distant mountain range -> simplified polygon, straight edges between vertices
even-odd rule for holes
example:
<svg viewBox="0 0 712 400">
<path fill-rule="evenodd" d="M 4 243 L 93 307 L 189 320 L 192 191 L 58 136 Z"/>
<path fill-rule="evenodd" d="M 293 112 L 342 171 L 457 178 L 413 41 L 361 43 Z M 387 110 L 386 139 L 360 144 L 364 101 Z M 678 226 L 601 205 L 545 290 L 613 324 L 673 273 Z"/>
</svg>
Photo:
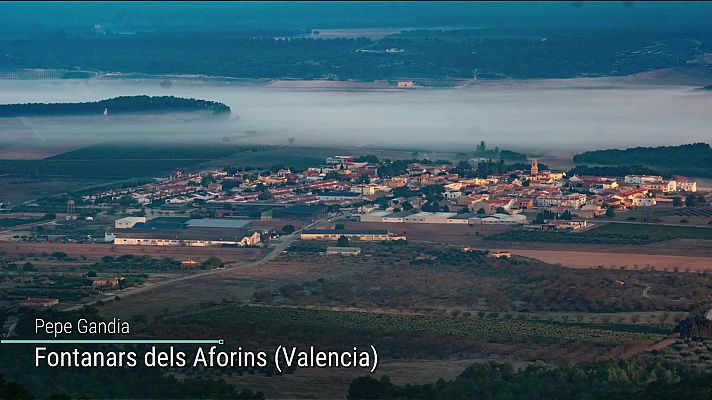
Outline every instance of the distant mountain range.
<svg viewBox="0 0 712 400">
<path fill-rule="evenodd" d="M 230 107 L 223 103 L 205 100 L 180 98 L 172 96 L 153 96 L 140 95 L 136 96 L 123 96 L 92 102 L 70 103 L 37 103 L 15 104 L 0 104 L 0 117 L 37 116 L 101 115 L 107 115 L 137 113 L 173 112 L 184 112 L 207 111 L 217 114 L 229 114 L 231 111 Z"/>
</svg>

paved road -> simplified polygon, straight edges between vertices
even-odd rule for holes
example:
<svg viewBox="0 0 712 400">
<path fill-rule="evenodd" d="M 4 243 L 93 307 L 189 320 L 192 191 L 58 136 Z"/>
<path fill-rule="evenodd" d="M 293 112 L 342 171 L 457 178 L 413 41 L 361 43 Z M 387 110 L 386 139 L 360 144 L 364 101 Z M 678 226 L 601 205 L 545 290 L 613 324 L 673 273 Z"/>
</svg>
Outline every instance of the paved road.
<svg viewBox="0 0 712 400">
<path fill-rule="evenodd" d="M 226 274 L 231 272 L 237 265 L 222 269 L 217 269 L 202 273 L 187 275 L 150 284 L 137 287 L 130 288 L 120 292 L 112 293 L 107 293 L 108 297 L 105 297 L 104 300 L 117 296 L 123 298 L 157 289 L 171 286 L 177 283 L 208 276 Z M 249 268 L 258 266 L 275 259 L 291 244 L 298 238 L 301 230 L 306 229 L 318 224 L 325 222 L 327 220 L 318 220 L 300 229 L 289 235 L 282 236 L 277 244 L 267 253 L 261 258 L 255 261 L 240 266 Z M 77 310 L 89 305 L 93 305 L 102 300 L 100 299 L 75 305 L 65 309 L 62 311 L 72 311 Z"/>
</svg>

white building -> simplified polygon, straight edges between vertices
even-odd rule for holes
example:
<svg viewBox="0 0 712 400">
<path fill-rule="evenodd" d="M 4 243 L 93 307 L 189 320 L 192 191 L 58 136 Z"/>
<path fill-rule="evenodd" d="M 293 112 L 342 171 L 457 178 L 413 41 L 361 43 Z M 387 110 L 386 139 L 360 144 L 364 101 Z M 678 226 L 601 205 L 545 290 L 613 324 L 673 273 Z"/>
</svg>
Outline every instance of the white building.
<svg viewBox="0 0 712 400">
<path fill-rule="evenodd" d="M 527 217 L 521 214 L 510 215 L 506 214 L 494 214 L 480 218 L 479 219 L 481 224 L 506 225 L 521 225 L 527 223 Z"/>
<path fill-rule="evenodd" d="M 146 217 L 126 217 L 115 220 L 114 227 L 120 229 L 127 229 L 132 228 L 138 223 L 146 223 Z"/>
<path fill-rule="evenodd" d="M 462 196 L 462 192 L 454 190 L 449 190 L 442 193 L 445 199 L 455 200 L 460 198 Z"/>
<path fill-rule="evenodd" d="M 694 181 L 678 181 L 677 184 L 677 188 L 679 191 L 690 192 L 697 192 L 697 183 Z"/>
<path fill-rule="evenodd" d="M 457 215 L 456 213 L 442 212 L 431 213 L 429 212 L 419 212 L 405 217 L 403 222 L 408 223 L 434 223 L 445 224 L 447 223 L 447 219 Z"/>
<path fill-rule="evenodd" d="M 388 211 L 380 210 L 378 211 L 374 211 L 370 213 L 366 214 L 362 214 L 360 217 L 360 221 L 363 222 L 384 222 L 383 218 L 392 214 L 392 212 Z"/>
<path fill-rule="evenodd" d="M 537 197 L 536 202 L 537 207 L 556 207 L 560 206 L 563 207 L 578 208 L 585 204 L 588 197 L 584 194 L 573 193 L 575 194 L 561 195 L 546 195 Z"/>
<path fill-rule="evenodd" d="M 656 199 L 652 197 L 634 197 L 630 200 L 632 201 L 632 206 L 645 207 L 649 207 L 653 206 L 657 204 Z"/>
<path fill-rule="evenodd" d="M 647 182 L 651 182 L 662 181 L 664 177 L 660 176 L 638 175 L 626 175 L 624 178 L 624 182 L 628 184 L 641 184 Z"/>
</svg>

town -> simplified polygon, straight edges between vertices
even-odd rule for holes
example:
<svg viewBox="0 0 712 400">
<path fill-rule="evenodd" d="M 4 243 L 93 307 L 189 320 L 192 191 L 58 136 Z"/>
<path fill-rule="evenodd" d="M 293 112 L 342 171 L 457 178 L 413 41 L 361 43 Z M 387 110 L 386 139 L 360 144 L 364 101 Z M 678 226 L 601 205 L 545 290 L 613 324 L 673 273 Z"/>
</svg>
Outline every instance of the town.
<svg viewBox="0 0 712 400">
<path fill-rule="evenodd" d="M 306 226 L 299 237 L 304 240 L 337 240 L 342 237 L 363 241 L 406 240 L 406 236 L 389 232 L 400 224 L 441 224 L 446 231 L 451 224 L 471 226 L 486 225 L 518 226 L 527 231 L 578 231 L 591 228 L 600 220 L 606 220 L 633 210 L 649 210 L 706 204 L 707 200 L 695 181 L 679 176 L 670 177 L 643 175 L 609 176 L 567 176 L 566 172 L 547 169 L 536 159 L 509 165 L 500 160 L 482 158 L 459 162 L 422 160 L 380 160 L 374 156 L 337 155 L 326 158 L 323 164 L 297 170 L 277 165 L 269 169 L 231 168 L 194 172 L 176 171 L 169 176 L 143 185 L 88 194 L 68 201 L 65 219 L 93 222 L 99 213 L 115 216 L 113 226 L 105 231 L 103 237 L 57 236 L 41 235 L 48 230 L 34 230 L 23 236 L 13 232 L 14 240 L 31 241 L 109 242 L 119 246 L 142 245 L 165 246 L 262 246 L 270 239 Z M 355 221 L 382 224 L 383 230 L 348 230 L 334 220 Z M 647 222 L 661 222 L 650 217 Z"/>
</svg>

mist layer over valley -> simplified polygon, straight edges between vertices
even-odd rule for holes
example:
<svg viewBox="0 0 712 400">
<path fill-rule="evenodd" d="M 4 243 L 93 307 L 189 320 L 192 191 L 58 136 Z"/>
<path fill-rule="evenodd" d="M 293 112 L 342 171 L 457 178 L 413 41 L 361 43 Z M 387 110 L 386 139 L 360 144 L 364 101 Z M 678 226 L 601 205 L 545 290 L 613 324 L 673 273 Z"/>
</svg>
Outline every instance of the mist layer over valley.
<svg viewBox="0 0 712 400">
<path fill-rule="evenodd" d="M 66 150 L 105 141 L 132 142 L 228 142 L 234 144 L 267 144 L 286 145 L 292 136 L 298 146 L 345 146 L 447 151 L 468 151 L 481 140 L 500 146 L 523 150 L 576 152 L 581 150 L 616 147 L 664 145 L 709 141 L 712 135 L 709 130 L 712 107 L 712 93 L 689 86 L 656 86 L 627 84 L 601 78 L 585 79 L 490 82 L 449 89 L 350 89 L 321 87 L 297 88 L 276 84 L 254 84 L 176 79 L 168 89 L 155 80 L 0 80 L 0 103 L 63 102 L 83 102 L 130 95 L 174 96 L 223 102 L 233 109 L 230 118 L 216 118 L 206 114 L 167 114 L 121 115 L 74 117 L 30 117 L 0 118 L 0 149 L 2 158 L 40 158 Z"/>
</svg>

